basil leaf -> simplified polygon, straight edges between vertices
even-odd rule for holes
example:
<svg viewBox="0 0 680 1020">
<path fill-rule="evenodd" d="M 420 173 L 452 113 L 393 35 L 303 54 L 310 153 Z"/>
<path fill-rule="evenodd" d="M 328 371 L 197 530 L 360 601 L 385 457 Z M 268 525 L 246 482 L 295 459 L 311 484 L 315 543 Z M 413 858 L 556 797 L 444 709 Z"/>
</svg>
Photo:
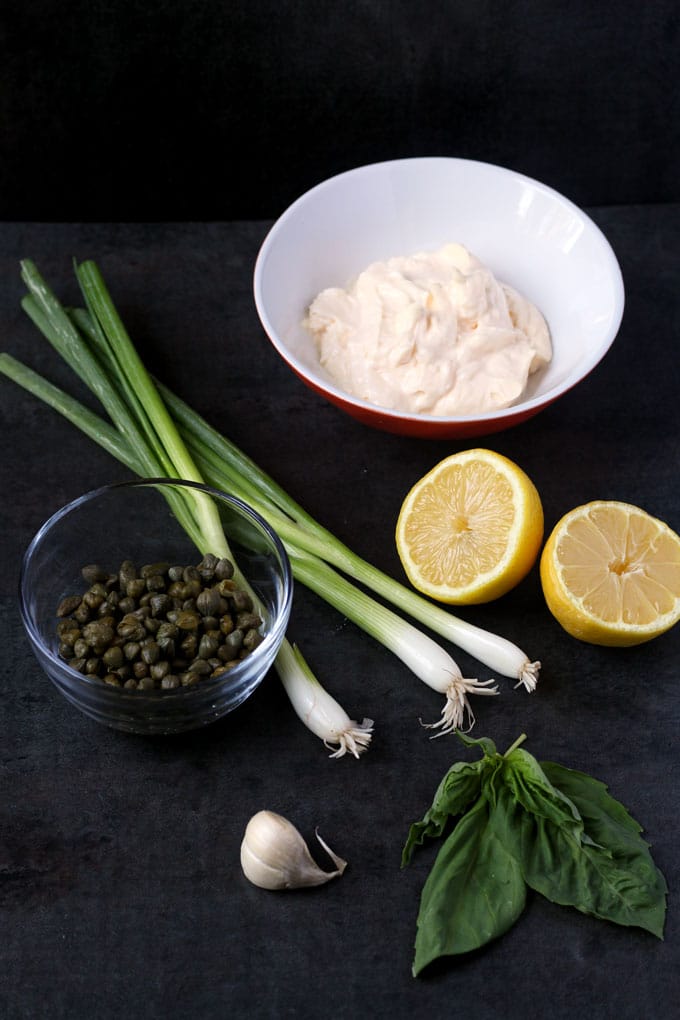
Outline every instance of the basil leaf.
<svg viewBox="0 0 680 1020">
<path fill-rule="evenodd" d="M 517 859 L 507 849 L 503 838 L 507 825 L 507 811 L 511 799 L 502 793 L 493 808 L 483 796 L 460 820 L 441 848 L 422 891 L 417 927 L 413 973 L 416 977 L 425 966 L 440 956 L 464 953 L 478 948 L 507 931 L 519 917 L 525 905 L 526 888 Z"/>
<path fill-rule="evenodd" d="M 484 757 L 491 758 L 495 758 L 498 753 L 494 741 L 489 738 L 471 738 L 460 730 L 456 730 L 457 737 L 468 747 L 479 747 L 483 750 Z"/>
<path fill-rule="evenodd" d="M 648 890 L 650 900 L 646 916 L 649 923 L 643 926 L 661 938 L 665 919 L 667 886 L 664 876 L 654 863 L 649 849 L 650 845 L 642 836 L 642 828 L 622 804 L 610 795 L 606 784 L 585 774 L 551 762 L 543 762 L 542 766 L 545 773 L 555 786 L 569 796 L 580 812 L 587 832 L 597 844 L 607 849 L 616 865 L 634 876 L 641 885 Z"/>
<path fill-rule="evenodd" d="M 575 804 L 584 822 L 586 829 L 596 843 L 608 846 L 614 852 L 619 845 L 628 846 L 631 839 L 637 844 L 642 828 L 631 816 L 623 805 L 608 793 L 608 787 L 602 782 L 588 775 L 552 762 L 542 762 L 541 766 L 544 773 L 551 783 L 563 793 Z"/>
<path fill-rule="evenodd" d="M 463 813 L 472 801 L 479 797 L 481 789 L 481 777 L 487 760 L 483 758 L 473 763 L 458 762 L 450 769 L 441 782 L 435 794 L 432 805 L 428 810 L 421 821 L 412 824 L 402 854 L 401 867 L 406 866 L 410 861 L 415 847 L 423 844 L 425 840 L 440 837 L 450 819 Z"/>
<path fill-rule="evenodd" d="M 584 825 L 578 809 L 571 799 L 552 783 L 534 756 L 518 747 L 505 760 L 504 779 L 519 805 L 532 814 L 543 817 L 558 826 L 563 826 L 579 841 L 585 838 L 585 842 L 593 842 L 584 832 Z"/>
<path fill-rule="evenodd" d="M 557 824 L 549 818 L 524 811 L 520 823 L 519 858 L 524 879 L 529 886 L 557 904 L 572 906 L 584 913 L 622 925 L 642 927 L 661 938 L 665 913 L 665 898 L 660 892 L 655 867 L 649 862 L 644 865 L 635 851 L 614 855 L 606 848 L 584 844 L 571 829 Z"/>
</svg>

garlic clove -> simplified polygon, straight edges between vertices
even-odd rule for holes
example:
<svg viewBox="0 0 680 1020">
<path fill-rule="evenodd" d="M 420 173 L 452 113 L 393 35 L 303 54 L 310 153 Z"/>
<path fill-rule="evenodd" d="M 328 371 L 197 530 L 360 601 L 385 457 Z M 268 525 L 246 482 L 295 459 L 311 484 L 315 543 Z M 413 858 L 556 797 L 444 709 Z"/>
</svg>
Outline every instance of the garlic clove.
<svg viewBox="0 0 680 1020">
<path fill-rule="evenodd" d="M 336 870 L 332 872 L 322 871 L 314 861 L 302 836 L 292 823 L 279 814 L 269 811 L 260 811 L 251 818 L 246 828 L 240 851 L 241 867 L 247 879 L 260 888 L 271 889 L 290 889 L 321 885 L 342 874 L 348 863 L 335 854 L 316 832 L 317 839 L 336 865 Z"/>
</svg>

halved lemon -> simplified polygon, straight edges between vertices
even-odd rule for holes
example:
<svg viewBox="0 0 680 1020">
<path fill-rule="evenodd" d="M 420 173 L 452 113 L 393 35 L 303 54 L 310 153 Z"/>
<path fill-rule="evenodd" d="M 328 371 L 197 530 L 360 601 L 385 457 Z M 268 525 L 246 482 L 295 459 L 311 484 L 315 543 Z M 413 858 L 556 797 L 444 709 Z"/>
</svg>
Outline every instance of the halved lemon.
<svg viewBox="0 0 680 1020">
<path fill-rule="evenodd" d="M 504 456 L 487 449 L 473 449 L 446 457 L 414 485 L 402 504 L 396 528 L 397 550 L 408 578 L 417 590 L 441 602 L 452 604 L 473 604 L 491 601 L 506 593 L 523 579 L 536 561 L 543 537 L 543 512 L 540 498 L 534 484 L 519 466 Z"/>
<path fill-rule="evenodd" d="M 576 638 L 599 645 L 628 646 L 646 642 L 665 632 L 680 619 L 680 537 L 664 523 L 636 506 L 616 501 L 594 501 L 571 510 L 559 521 L 548 538 L 541 557 L 540 572 L 544 595 L 549 609 L 564 629 Z"/>
</svg>

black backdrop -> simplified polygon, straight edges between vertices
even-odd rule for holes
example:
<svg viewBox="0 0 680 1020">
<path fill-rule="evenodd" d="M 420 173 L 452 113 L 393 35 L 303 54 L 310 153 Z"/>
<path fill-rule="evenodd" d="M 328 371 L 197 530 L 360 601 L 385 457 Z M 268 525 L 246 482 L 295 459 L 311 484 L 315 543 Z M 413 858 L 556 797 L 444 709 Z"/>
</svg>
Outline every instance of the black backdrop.
<svg viewBox="0 0 680 1020">
<path fill-rule="evenodd" d="M 548 182 L 581 205 L 669 202 L 680 199 L 678 65 L 680 22 L 676 0 L 639 4 L 591 0 L 431 0 L 354 0 L 348 3 L 272 0 L 35 0 L 2 5 L 0 47 L 0 220 L 208 220 L 273 218 L 302 191 L 330 174 L 370 161 L 413 155 L 453 155 L 497 162 Z"/>
</svg>

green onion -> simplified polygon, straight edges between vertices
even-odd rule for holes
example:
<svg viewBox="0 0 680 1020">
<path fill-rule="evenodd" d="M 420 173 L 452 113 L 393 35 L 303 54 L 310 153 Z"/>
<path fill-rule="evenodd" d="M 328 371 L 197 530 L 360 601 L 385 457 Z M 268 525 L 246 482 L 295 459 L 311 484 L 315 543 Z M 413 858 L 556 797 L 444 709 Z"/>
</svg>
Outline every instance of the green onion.
<svg viewBox="0 0 680 1020">
<path fill-rule="evenodd" d="M 30 291 L 21 304 L 46 338 L 106 408 L 113 426 L 6 353 L 0 354 L 0 371 L 60 412 L 135 473 L 153 477 L 175 477 L 198 482 L 204 481 L 120 320 L 95 264 L 87 262 L 75 268 L 87 306 L 87 315 L 68 315 L 45 283 L 34 264 L 26 259 L 21 265 L 23 279 Z M 214 503 L 204 493 L 193 491 L 172 501 L 173 512 L 201 552 L 230 555 Z M 317 701 L 322 690 L 328 703 L 332 701 L 301 656 L 284 640 L 275 662 L 276 670 L 298 716 L 301 703 Z M 335 746 L 334 758 L 350 753 L 357 757 L 370 745 L 373 721 L 353 722 L 336 702 L 335 723 L 323 731 L 327 746 Z M 309 728 L 318 735 L 322 728 L 314 713 L 307 711 Z M 86 335 L 79 330 L 75 322 L 88 320 Z"/>
</svg>

